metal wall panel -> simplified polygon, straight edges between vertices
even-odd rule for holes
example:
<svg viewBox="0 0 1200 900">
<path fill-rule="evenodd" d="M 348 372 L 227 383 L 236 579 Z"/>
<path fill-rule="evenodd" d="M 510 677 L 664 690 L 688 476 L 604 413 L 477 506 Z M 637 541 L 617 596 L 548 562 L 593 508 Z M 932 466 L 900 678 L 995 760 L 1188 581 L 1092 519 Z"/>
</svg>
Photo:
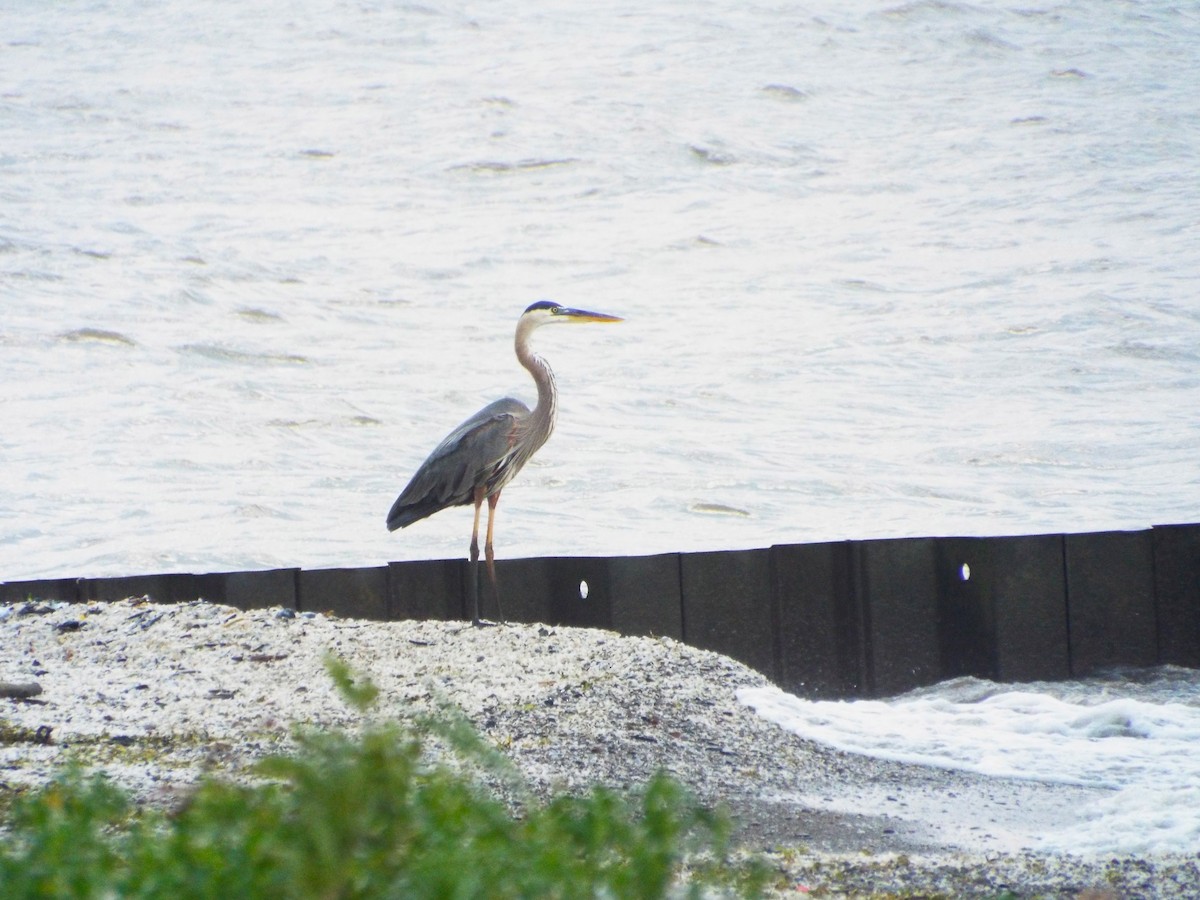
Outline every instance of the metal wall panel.
<svg viewBox="0 0 1200 900">
<path fill-rule="evenodd" d="M 198 596 L 208 601 L 230 605 L 243 610 L 276 607 L 296 608 L 296 585 L 299 568 L 204 574 L 195 576 Z"/>
<path fill-rule="evenodd" d="M 464 573 L 468 564 L 461 559 L 447 560 L 428 560 L 390 563 L 388 567 L 388 599 L 386 617 L 393 620 L 407 619 L 424 620 L 431 619 L 438 620 L 461 619 L 467 614 L 464 605 Z"/>
<path fill-rule="evenodd" d="M 863 611 L 867 665 L 867 692 L 874 696 L 887 695 L 936 682 L 941 675 L 941 643 L 938 628 L 939 596 L 934 539 L 926 538 L 867 541 L 856 544 L 857 558 L 853 566 L 853 587 Z"/>
<path fill-rule="evenodd" d="M 84 601 L 108 601 L 147 596 L 156 602 L 165 603 L 186 602 L 194 600 L 199 596 L 194 574 L 161 574 L 81 579 L 79 583 L 79 600 Z"/>
<path fill-rule="evenodd" d="M 779 621 L 780 683 L 786 690 L 811 698 L 841 698 L 861 695 L 866 685 L 864 634 L 859 600 L 852 591 L 851 578 L 852 545 L 840 542 L 802 545 L 777 545 L 771 549 L 774 559 L 775 590 Z"/>
<path fill-rule="evenodd" d="M 944 677 L 972 675 L 1005 681 L 1024 681 L 1070 677 L 1063 536 L 1059 535 L 939 539 L 938 563 L 941 588 L 940 629 Z"/>
<path fill-rule="evenodd" d="M 387 566 L 364 568 L 344 568 L 305 570 L 299 572 L 297 584 L 297 610 L 330 613 L 339 616 L 381 621 L 388 619 L 389 570 Z"/>
<path fill-rule="evenodd" d="M 78 602 L 79 597 L 79 578 L 63 578 L 61 579 L 51 579 L 7 582 L 0 584 L 0 603 L 14 604 L 32 601 Z"/>
<path fill-rule="evenodd" d="M 1065 549 L 1071 675 L 1079 677 L 1107 667 L 1155 665 L 1158 657 L 1158 642 L 1154 595 L 1153 550 L 1150 531 L 1066 534 Z"/>
<path fill-rule="evenodd" d="M 723 653 L 752 667 L 772 678 L 779 677 L 778 653 L 776 642 L 775 589 L 770 550 L 753 550 L 680 554 L 680 579 L 683 608 L 683 639 L 691 645 Z"/>
<path fill-rule="evenodd" d="M 622 634 L 666 636 L 679 640 L 683 639 L 683 619 L 680 577 L 680 555 L 675 553 L 650 556 L 618 557 L 607 560 L 608 595 L 613 628 Z"/>
<path fill-rule="evenodd" d="M 1158 624 L 1158 658 L 1160 662 L 1200 668 L 1200 525 L 1155 527 L 1152 531 L 1154 558 L 1156 615 Z"/>
</svg>

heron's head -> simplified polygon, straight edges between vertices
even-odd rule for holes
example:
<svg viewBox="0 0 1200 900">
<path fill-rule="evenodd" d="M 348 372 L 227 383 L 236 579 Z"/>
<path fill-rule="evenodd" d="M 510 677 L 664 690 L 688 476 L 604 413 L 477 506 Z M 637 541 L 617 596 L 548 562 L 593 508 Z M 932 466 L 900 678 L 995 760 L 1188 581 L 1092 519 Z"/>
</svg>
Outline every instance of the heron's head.
<svg viewBox="0 0 1200 900">
<path fill-rule="evenodd" d="M 548 300 L 541 300 L 530 305 L 521 316 L 521 325 L 528 327 L 536 327 L 544 324 L 561 323 L 611 323 L 623 321 L 620 317 L 567 307 Z"/>
</svg>

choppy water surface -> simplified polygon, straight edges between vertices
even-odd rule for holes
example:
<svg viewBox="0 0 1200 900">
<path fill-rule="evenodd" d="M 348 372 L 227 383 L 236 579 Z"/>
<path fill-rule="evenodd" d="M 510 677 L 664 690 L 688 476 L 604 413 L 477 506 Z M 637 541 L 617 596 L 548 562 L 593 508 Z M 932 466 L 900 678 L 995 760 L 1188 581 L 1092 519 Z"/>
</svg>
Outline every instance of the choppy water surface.
<svg viewBox="0 0 1200 900">
<path fill-rule="evenodd" d="M 1084 530 L 1197 520 L 1200 507 L 1200 246 L 1195 185 L 1200 184 L 1200 16 L 1189 3 L 824 2 L 787 5 L 675 2 L 585 8 L 582 4 L 7 3 L 0 15 L 0 578 L 360 564 L 464 554 L 470 512 L 448 512 L 389 536 L 383 515 L 410 473 L 451 426 L 498 395 L 534 396 L 510 349 L 518 312 L 542 296 L 627 317 L 622 327 L 543 331 L 539 347 L 556 367 L 561 395 L 559 431 L 501 503 L 497 542 L 502 555 L 598 554 L 739 547 L 830 538 Z"/>
</svg>

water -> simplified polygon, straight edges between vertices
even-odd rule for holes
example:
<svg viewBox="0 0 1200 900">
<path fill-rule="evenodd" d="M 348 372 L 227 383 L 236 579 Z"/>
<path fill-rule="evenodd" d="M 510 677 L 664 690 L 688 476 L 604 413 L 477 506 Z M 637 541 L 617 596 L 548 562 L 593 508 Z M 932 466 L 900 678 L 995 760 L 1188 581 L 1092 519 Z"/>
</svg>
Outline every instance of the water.
<svg viewBox="0 0 1200 900">
<path fill-rule="evenodd" d="M 1100 798 L 1080 807 L 1069 827 L 1053 826 L 1021 835 L 1023 844 L 1035 849 L 1088 854 L 1167 852 L 1193 853 L 1200 844 L 1200 756 L 1195 749 L 1200 737 L 1200 671 L 1170 667 L 1114 674 L 1072 682 L 1001 685 L 975 678 L 962 678 L 887 700 L 844 702 L 802 700 L 774 688 L 740 690 L 739 699 L 768 719 L 801 736 L 848 752 L 920 765 L 963 770 L 993 776 L 1107 788 Z M 875 815 L 879 806 L 844 810 Z M 916 816 L 929 813 L 917 804 Z"/>
<path fill-rule="evenodd" d="M 1095 530 L 1197 520 L 1200 386 L 1200 238 L 1196 210 L 1200 139 L 1200 17 L 1190 3 L 890 2 L 577 4 L 114 2 L 14 3 L 0 8 L 0 579 L 353 564 L 465 555 L 469 510 L 450 511 L 391 535 L 383 516 L 412 471 L 452 426 L 495 397 L 534 395 L 510 350 L 518 312 L 542 296 L 627 317 L 624 326 L 543 331 L 538 349 L 555 365 L 561 394 L 559 431 L 504 496 L 497 528 L 500 555 L 609 554 L 744 547 L 838 538 Z"/>
</svg>

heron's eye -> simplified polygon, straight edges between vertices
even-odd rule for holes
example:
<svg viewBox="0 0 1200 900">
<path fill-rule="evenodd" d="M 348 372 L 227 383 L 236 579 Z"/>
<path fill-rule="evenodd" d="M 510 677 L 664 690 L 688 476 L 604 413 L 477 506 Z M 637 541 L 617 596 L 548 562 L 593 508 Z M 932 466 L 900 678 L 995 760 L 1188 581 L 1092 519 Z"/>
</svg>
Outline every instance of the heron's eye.
<svg viewBox="0 0 1200 900">
<path fill-rule="evenodd" d="M 564 310 L 561 306 L 554 306 L 550 311 L 553 315 L 558 315 L 562 314 Z"/>
</svg>

